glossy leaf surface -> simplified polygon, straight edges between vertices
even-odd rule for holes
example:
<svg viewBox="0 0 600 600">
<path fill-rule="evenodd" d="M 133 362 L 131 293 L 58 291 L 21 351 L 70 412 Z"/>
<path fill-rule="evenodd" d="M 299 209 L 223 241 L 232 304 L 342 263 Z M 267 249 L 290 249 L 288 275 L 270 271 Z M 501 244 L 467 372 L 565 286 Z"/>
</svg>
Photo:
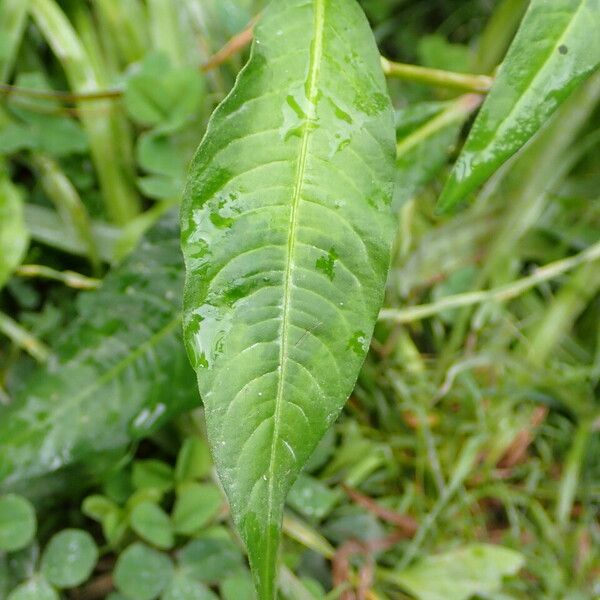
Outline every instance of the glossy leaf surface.
<svg viewBox="0 0 600 600">
<path fill-rule="evenodd" d="M 187 269 L 184 314 L 185 338 L 204 402 L 210 443 L 238 528 L 246 542 L 261 598 L 272 599 L 283 505 L 286 493 L 327 428 L 333 423 L 351 391 L 368 348 L 385 283 L 395 225 L 390 209 L 394 167 L 394 137 L 393 114 L 373 37 L 365 17 L 354 0 L 277 0 L 267 9 L 257 30 L 250 60 L 231 93 L 216 112 L 194 162 L 182 211 L 182 240 Z"/>
<path fill-rule="evenodd" d="M 198 402 L 198 395 L 179 332 L 181 323 L 180 300 L 183 281 L 183 268 L 178 245 L 178 234 L 174 216 L 170 215 L 150 232 L 130 258 L 108 275 L 100 289 L 80 295 L 79 315 L 67 328 L 55 347 L 56 357 L 47 368 L 34 373 L 20 390 L 16 390 L 11 406 L 0 408 L 0 489 L 25 488 L 24 493 L 30 493 L 33 479 L 82 461 L 98 461 L 96 453 L 124 448 L 131 440 L 140 439 L 171 417 Z"/>
<path fill-rule="evenodd" d="M 28 234 L 24 222 L 22 199 L 20 194 L 6 174 L 2 172 L 2 165 L 0 165 L 0 289 L 5 284 L 12 272 L 20 263 L 27 249 L 28 243 Z"/>
<path fill-rule="evenodd" d="M 578 84 L 595 70 L 600 63 L 600 36 L 597 31 L 600 20 L 600 4 L 595 0 L 533 0 L 503 63 L 499 69 L 495 82 L 478 116 L 440 199 L 440 209 L 449 210 L 485 181 L 538 130 Z"/>
</svg>

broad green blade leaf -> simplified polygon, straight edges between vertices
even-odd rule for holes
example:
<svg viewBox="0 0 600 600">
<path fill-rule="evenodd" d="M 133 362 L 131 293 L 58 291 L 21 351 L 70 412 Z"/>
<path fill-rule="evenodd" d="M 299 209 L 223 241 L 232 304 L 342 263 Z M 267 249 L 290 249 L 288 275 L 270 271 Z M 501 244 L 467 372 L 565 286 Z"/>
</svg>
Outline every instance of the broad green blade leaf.
<svg viewBox="0 0 600 600">
<path fill-rule="evenodd" d="M 351 391 L 368 348 L 385 283 L 395 225 L 390 209 L 394 167 L 394 138 L 393 115 L 374 40 L 364 16 L 354 0 L 277 0 L 268 7 L 258 28 L 250 60 L 232 92 L 215 113 L 194 162 L 182 211 L 182 238 L 187 271 L 184 305 L 185 338 L 205 405 L 209 439 L 234 518 L 248 548 L 261 599 L 272 599 L 283 504 L 288 490 L 323 434 L 336 418 Z"/>
<path fill-rule="evenodd" d="M 503 63 L 500 68 L 495 82 L 477 118 L 439 201 L 440 210 L 449 210 L 485 181 L 539 129 L 553 112 L 569 95 L 574 88 L 600 65 L 600 36 L 597 31 L 600 20 L 600 5 L 597 0 L 533 0 Z"/>
<path fill-rule="evenodd" d="M 389 578 L 420 600 L 468 600 L 476 594 L 483 595 L 493 594 L 500 591 L 503 576 L 515 575 L 524 564 L 524 555 L 511 549 L 488 544 L 475 544 L 463 548 L 424 558 L 408 569 L 394 574 Z"/>
<path fill-rule="evenodd" d="M 122 265 L 111 272 L 98 290 L 82 294 L 79 303 L 79 315 L 67 328 L 55 347 L 57 357 L 48 368 L 35 373 L 20 390 L 15 390 L 13 405 L 0 408 L 0 489 L 23 489 L 24 493 L 31 494 L 32 480 L 70 465 L 93 462 L 92 466 L 98 469 L 96 453 L 120 449 L 133 440 L 142 438 L 171 417 L 197 403 L 198 396 L 180 335 L 180 297 L 183 284 L 183 270 L 174 215 L 170 215 L 151 231 L 135 252 Z"/>
<path fill-rule="evenodd" d="M 0 290 L 6 282 L 15 268 L 20 264 L 27 249 L 29 236 L 24 224 L 23 207 L 21 195 L 3 170 L 4 165 L 0 164 Z"/>
</svg>

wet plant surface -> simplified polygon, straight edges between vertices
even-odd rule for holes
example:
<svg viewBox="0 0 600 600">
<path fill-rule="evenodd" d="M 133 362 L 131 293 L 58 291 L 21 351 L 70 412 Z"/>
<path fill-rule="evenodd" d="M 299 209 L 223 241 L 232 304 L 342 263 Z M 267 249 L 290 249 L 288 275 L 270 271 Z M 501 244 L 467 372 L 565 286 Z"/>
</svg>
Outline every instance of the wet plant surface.
<svg viewBox="0 0 600 600">
<path fill-rule="evenodd" d="M 600 262 L 599 37 L 593 33 L 600 9 L 594 0 L 463 2 L 451 0 L 283 0 L 271 4 L 251 0 L 111 1 L 0 0 L 0 599 L 223 600 L 340 598 L 344 600 L 593 600 L 600 596 L 599 468 Z"/>
</svg>

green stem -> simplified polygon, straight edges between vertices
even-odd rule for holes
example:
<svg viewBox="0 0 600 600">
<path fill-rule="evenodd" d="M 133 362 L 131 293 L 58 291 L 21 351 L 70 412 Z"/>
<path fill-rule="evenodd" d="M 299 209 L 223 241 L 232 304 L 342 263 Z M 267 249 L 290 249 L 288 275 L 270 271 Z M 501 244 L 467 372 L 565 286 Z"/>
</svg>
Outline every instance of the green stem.
<svg viewBox="0 0 600 600">
<path fill-rule="evenodd" d="M 407 549 L 398 566 L 398 570 L 404 569 L 411 563 L 418 553 L 424 541 L 440 515 L 450 500 L 457 492 L 473 469 L 477 461 L 483 442 L 483 437 L 477 436 L 471 438 L 466 442 L 459 455 L 452 475 L 449 483 L 444 489 L 429 514 L 423 519 L 417 532 Z"/>
<path fill-rule="evenodd" d="M 494 80 L 490 76 L 464 74 L 429 68 L 409 64 L 392 62 L 382 57 L 381 60 L 385 74 L 391 77 L 470 92 L 477 95 L 488 92 Z M 68 103 L 91 101 L 105 99 L 119 99 L 123 94 L 122 89 L 98 89 L 85 92 L 75 93 L 60 91 L 28 89 L 6 84 L 0 84 L 0 93 L 7 95 L 18 95 L 48 99 L 58 100 Z M 209 61 L 203 70 L 209 70 L 213 68 L 213 64 Z M 481 100 L 470 109 L 478 108 Z M 450 119 L 448 124 L 454 120 Z"/>
<path fill-rule="evenodd" d="M 388 76 L 410 81 L 431 85 L 466 91 L 478 93 L 485 93 L 491 88 L 494 78 L 485 75 L 465 74 L 452 72 L 403 63 L 394 62 L 382 57 L 381 62 L 384 73 Z"/>
<path fill-rule="evenodd" d="M 96 242 L 93 236 L 90 217 L 86 208 L 75 187 L 52 159 L 41 155 L 33 156 L 34 164 L 40 173 L 42 186 L 50 199 L 54 204 L 66 225 L 72 229 L 86 249 L 87 254 L 95 274 L 101 273 L 101 261 Z"/>
<path fill-rule="evenodd" d="M 94 8 L 101 25 L 115 41 L 119 51 L 121 60 L 125 64 L 133 63 L 142 59 L 148 50 L 148 40 L 147 23 L 145 8 L 139 0 L 133 0 L 126 2 L 118 0 L 96 0 Z"/>
<path fill-rule="evenodd" d="M 487 259 L 479 272 L 473 285 L 475 291 L 487 286 L 496 287 L 506 282 L 515 265 L 514 256 L 520 240 L 534 227 L 549 200 L 548 193 L 569 171 L 570 158 L 567 150 L 598 101 L 600 90 L 600 73 L 593 76 L 564 103 L 546 126 L 519 155 L 508 170 L 504 169 L 483 188 L 478 203 L 474 206 L 475 211 L 487 210 L 491 201 L 507 206 L 500 223 L 486 250 Z M 443 376 L 460 346 L 464 343 L 466 332 L 471 323 L 472 312 L 466 307 L 456 319 L 439 361 L 439 375 Z"/>
<path fill-rule="evenodd" d="M 570 516 L 577 493 L 582 464 L 583 463 L 588 442 L 592 433 L 592 421 L 586 418 L 579 426 L 577 430 L 571 447 L 566 458 L 563 474 L 560 485 L 556 510 L 556 519 L 559 525 L 563 527 L 567 524 Z"/>
<path fill-rule="evenodd" d="M 88 56 L 93 59 L 93 67 L 103 88 L 109 88 L 112 82 L 121 80 L 121 71 L 114 47 L 109 43 L 107 32 L 97 25 L 88 6 L 84 3 L 76 3 L 73 14 L 73 22 L 83 45 L 86 49 Z M 134 181 L 136 170 L 136 164 L 134 154 L 134 137 L 132 125 L 127 117 L 124 105 L 118 102 L 112 102 L 112 112 L 113 142 L 118 153 L 113 159 L 121 166 L 129 181 Z M 107 90 L 113 93 L 116 99 L 118 90 Z M 102 33 L 107 34 L 101 39 Z"/>
<path fill-rule="evenodd" d="M 466 306 L 470 306 L 488 301 L 502 302 L 513 299 L 543 282 L 553 279 L 583 264 L 589 263 L 600 259 L 600 241 L 585 250 L 573 256 L 553 262 L 536 270 L 533 274 L 506 285 L 489 290 L 469 292 L 453 295 L 432 303 L 410 307 L 403 309 L 384 309 L 380 312 L 379 319 L 385 321 L 392 321 L 398 323 L 405 323 L 420 320 L 447 310 Z"/>
<path fill-rule="evenodd" d="M 182 66 L 185 64 L 185 41 L 182 37 L 183 31 L 178 21 L 179 17 L 178 12 L 178 3 L 174 2 L 164 2 L 164 0 L 148 0 L 147 5 L 152 42 L 154 47 L 166 53 L 169 57 L 173 65 Z"/>
<path fill-rule="evenodd" d="M 530 343 L 526 345 L 527 355 L 532 364 L 543 365 L 546 361 L 556 350 L 579 316 L 585 309 L 600 289 L 600 267 L 596 264 L 585 264 L 572 274 L 570 278 L 556 295 L 545 311 L 543 317 L 533 328 L 531 332 L 526 333 Z"/>
<path fill-rule="evenodd" d="M 88 277 L 73 271 L 59 271 L 44 265 L 32 264 L 25 264 L 17 268 L 14 273 L 18 276 L 25 277 L 37 277 L 60 282 L 67 286 L 75 289 L 86 290 L 97 289 L 101 284 L 101 280 Z"/>
<path fill-rule="evenodd" d="M 123 93 L 120 89 L 99 90 L 90 92 L 78 93 L 73 93 L 55 90 L 43 90 L 20 87 L 2 83 L 0 86 L 0 94 L 8 96 L 22 96 L 26 97 L 61 101 L 65 103 L 74 103 L 104 99 L 116 99 L 122 97 Z"/>
<path fill-rule="evenodd" d="M 40 341 L 10 317 L 4 313 L 0 311 L 0 332 L 10 339 L 16 345 L 24 350 L 40 363 L 46 363 L 50 356 L 50 350 Z"/>
<path fill-rule="evenodd" d="M 462 121 L 482 103 L 483 96 L 479 94 L 467 94 L 460 97 L 438 115 L 401 140 L 397 145 L 397 158 L 401 157 L 428 138 L 453 123 Z"/>
<path fill-rule="evenodd" d="M 3 0 L 0 4 L 0 39 L 2 39 L 0 50 L 0 81 L 5 81 L 9 78 L 26 23 L 29 2 L 26 0 Z"/>
<path fill-rule="evenodd" d="M 82 112 L 81 119 L 89 139 L 92 157 L 98 176 L 104 200 L 109 214 L 114 221 L 121 224 L 127 222 L 140 211 L 139 198 L 123 167 L 115 158 L 119 155 L 115 145 L 112 108 L 109 101 L 99 101 L 93 107 L 99 109 L 93 113 Z M 78 93 L 94 92 L 100 88 L 98 76 L 88 54 L 68 19 L 54 0 L 31 0 L 31 13 L 37 25 L 63 66 L 72 89 Z"/>
</svg>

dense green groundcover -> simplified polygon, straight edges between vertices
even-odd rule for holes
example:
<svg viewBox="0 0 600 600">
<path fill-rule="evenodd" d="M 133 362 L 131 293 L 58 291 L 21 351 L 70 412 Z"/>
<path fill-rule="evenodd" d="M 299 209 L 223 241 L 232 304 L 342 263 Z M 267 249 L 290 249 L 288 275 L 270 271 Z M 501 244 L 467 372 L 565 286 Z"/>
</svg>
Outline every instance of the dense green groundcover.
<svg viewBox="0 0 600 600">
<path fill-rule="evenodd" d="M 334 598 L 380 600 L 595 600 L 600 597 L 600 386 L 600 73 L 600 37 L 593 34 L 600 10 L 595 0 L 362 0 L 373 34 L 354 0 L 279 0 L 268 10 L 260 0 L 0 0 L 0 600 L 243 600 L 256 598 L 255 581 L 268 600 L 277 561 L 279 597 L 286 600 Z M 227 96 L 249 55 L 250 25 L 259 16 L 251 62 L 215 116 L 192 168 L 181 214 L 184 247 L 181 253 L 179 207 L 190 163 L 216 106 Z M 262 448 L 264 395 L 278 405 L 279 425 L 265 431 L 269 455 Z M 266 374 L 268 378 L 227 411 L 231 394 Z M 264 310 L 285 305 L 282 327 L 270 327 Z M 308 272 L 299 282 L 314 302 L 294 293 L 294 271 Z M 383 307 L 378 316 L 390 247 L 392 258 Z M 277 370 L 285 355 L 298 367 Z"/>
</svg>

